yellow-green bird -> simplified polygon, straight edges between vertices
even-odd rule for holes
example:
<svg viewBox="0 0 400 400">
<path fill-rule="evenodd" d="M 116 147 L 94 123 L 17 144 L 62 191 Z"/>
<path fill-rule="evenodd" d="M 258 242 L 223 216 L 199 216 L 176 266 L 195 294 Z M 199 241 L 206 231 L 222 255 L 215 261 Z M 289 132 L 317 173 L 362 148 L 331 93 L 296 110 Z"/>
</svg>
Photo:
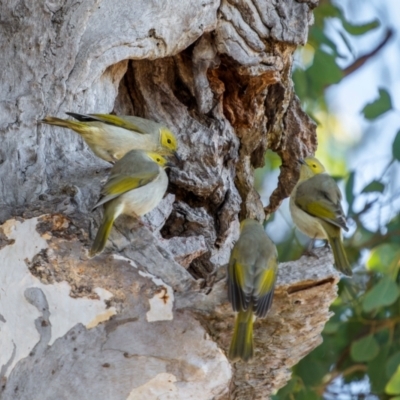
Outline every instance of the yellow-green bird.
<svg viewBox="0 0 400 400">
<path fill-rule="evenodd" d="M 140 150 L 131 150 L 113 166 L 108 179 L 101 192 L 102 197 L 98 203 L 94 206 L 94 209 L 101 205 L 104 205 L 104 216 L 90 251 L 89 255 L 92 257 L 103 251 L 115 219 L 122 214 L 126 214 L 135 217 L 139 217 L 149 212 L 156 207 L 163 197 L 167 189 L 168 183 L 168 177 L 164 169 L 168 164 L 166 160 L 159 154 L 152 152 L 144 152 Z"/>
<path fill-rule="evenodd" d="M 300 171 L 300 178 L 293 191 L 290 198 L 290 209 L 293 221 L 302 232 L 313 239 L 327 239 L 333 251 L 335 266 L 339 271 L 348 276 L 352 276 L 352 271 L 343 246 L 342 237 L 342 229 L 349 231 L 346 223 L 346 219 L 341 205 L 342 195 L 338 186 L 334 179 L 326 173 L 324 167 L 316 157 L 308 157 L 303 160 L 298 160 L 301 164 Z"/>
<path fill-rule="evenodd" d="M 52 125 L 69 128 L 80 134 L 96 156 L 110 162 L 114 162 L 120 159 L 129 151 L 133 149 L 138 149 L 146 151 L 151 151 L 163 155 L 174 155 L 179 159 L 177 152 L 178 143 L 174 134 L 166 127 L 162 124 L 146 119 L 134 116 L 120 116 L 105 114 L 80 114 L 67 112 L 66 114 L 74 117 L 77 121 L 71 120 L 67 120 L 49 116 L 46 117 L 40 122 Z"/>
<path fill-rule="evenodd" d="M 240 236 L 233 248 L 230 258 L 227 277 L 228 287 L 228 297 L 234 311 L 238 312 L 235 322 L 234 332 L 229 351 L 229 358 L 233 360 L 240 359 L 247 361 L 253 357 L 253 322 L 254 316 L 261 318 L 265 317 L 272 304 L 278 265 L 276 248 L 265 232 L 261 224 L 253 219 L 246 219 L 241 223 Z"/>
</svg>

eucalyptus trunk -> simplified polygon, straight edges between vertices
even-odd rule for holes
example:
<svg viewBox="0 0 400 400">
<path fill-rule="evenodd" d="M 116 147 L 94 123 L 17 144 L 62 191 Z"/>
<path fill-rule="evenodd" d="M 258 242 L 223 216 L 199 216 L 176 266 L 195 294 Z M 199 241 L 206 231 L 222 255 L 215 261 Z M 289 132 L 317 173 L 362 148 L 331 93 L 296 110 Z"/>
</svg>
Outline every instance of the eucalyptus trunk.
<svg viewBox="0 0 400 400">
<path fill-rule="evenodd" d="M 330 314 L 329 305 L 336 296 L 337 275 L 331 267 L 332 259 L 328 250 L 321 250 L 319 259 L 306 258 L 280 265 L 273 308 L 266 319 L 255 322 L 255 358 L 249 363 L 230 364 L 226 356 L 233 328 L 234 315 L 227 301 L 225 269 L 233 243 L 238 237 L 239 220 L 248 217 L 263 220 L 279 207 L 281 201 L 288 196 L 298 176 L 294 159 L 316 151 L 315 125 L 302 110 L 295 95 L 291 75 L 294 50 L 306 42 L 316 0 L 167 0 L 136 0 L 28 1 L 3 0 L 0 6 L 0 136 L 0 322 L 1 399 L 189 399 L 266 399 L 290 378 L 290 368 L 321 342 L 321 331 Z M 71 131 L 44 125 L 38 121 L 47 115 L 66 117 L 65 111 L 84 113 L 111 113 L 135 115 L 166 123 L 178 136 L 181 163 L 169 171 L 170 183 L 167 196 L 155 210 L 143 218 L 144 226 L 128 216 L 116 220 L 105 253 L 90 260 L 87 253 L 102 216 L 102 210 L 92 210 L 111 165 L 95 157 L 79 135 Z M 262 166 L 266 149 L 273 149 L 283 160 L 279 182 L 265 210 L 254 187 L 254 169 Z"/>
</svg>

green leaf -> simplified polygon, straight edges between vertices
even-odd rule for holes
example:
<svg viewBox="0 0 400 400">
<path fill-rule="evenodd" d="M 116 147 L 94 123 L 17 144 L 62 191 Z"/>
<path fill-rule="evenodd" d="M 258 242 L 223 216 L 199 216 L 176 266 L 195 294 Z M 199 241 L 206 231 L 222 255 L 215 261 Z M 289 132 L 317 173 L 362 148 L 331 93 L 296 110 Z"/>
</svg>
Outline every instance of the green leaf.
<svg viewBox="0 0 400 400">
<path fill-rule="evenodd" d="M 277 245 L 278 253 L 281 255 L 280 262 L 283 262 L 283 260 L 288 261 L 292 259 L 298 259 L 304 251 L 303 245 L 302 247 L 299 243 L 299 242 L 294 239 L 295 237 L 295 233 L 294 229 L 293 229 L 288 239 L 282 242 Z"/>
<path fill-rule="evenodd" d="M 385 185 L 382 183 L 376 180 L 374 180 L 368 184 L 362 191 L 361 193 L 368 193 L 377 192 L 381 193 L 384 191 Z"/>
<path fill-rule="evenodd" d="M 371 384 L 372 391 L 376 393 L 383 393 L 387 379 L 385 366 L 387 361 L 388 354 L 391 346 L 389 345 L 383 345 L 380 350 L 378 356 L 372 361 L 368 362 L 367 369 L 368 376 Z"/>
<path fill-rule="evenodd" d="M 324 329 L 324 333 L 327 334 L 333 334 L 337 332 L 340 326 L 340 323 L 336 322 L 333 322 L 329 321 L 325 324 Z"/>
<path fill-rule="evenodd" d="M 358 248 L 363 248 L 365 242 L 369 241 L 375 237 L 376 233 L 371 231 L 370 231 L 360 224 L 359 225 L 356 231 L 353 236 L 352 242 L 353 246 L 357 247 Z"/>
<path fill-rule="evenodd" d="M 317 385 L 329 371 L 329 367 L 328 363 L 324 363 L 325 360 L 320 358 L 316 360 L 316 357 L 311 357 L 313 362 L 306 363 L 308 369 L 304 370 L 298 363 L 296 370 L 296 374 L 301 378 L 303 382 L 306 387 Z"/>
<path fill-rule="evenodd" d="M 324 44 L 331 48 L 335 55 L 338 55 L 336 44 L 325 34 L 324 30 L 314 25 L 311 29 L 309 34 L 309 38 L 308 42 L 316 49 L 320 47 L 321 44 Z"/>
<path fill-rule="evenodd" d="M 320 400 L 323 398 L 319 395 L 314 391 L 310 389 L 306 388 L 297 393 L 295 399 L 298 400 Z"/>
<path fill-rule="evenodd" d="M 329 3 L 322 3 L 315 9 L 314 13 L 315 21 L 315 25 L 321 27 L 319 28 L 324 28 L 325 20 L 328 18 L 338 17 L 341 18 L 342 14 L 341 10 L 337 7 Z"/>
<path fill-rule="evenodd" d="M 343 19 L 342 20 L 343 28 L 350 34 L 355 36 L 362 35 L 370 31 L 371 30 L 375 29 L 380 26 L 379 20 L 375 20 L 365 24 L 359 25 L 354 25 Z"/>
<path fill-rule="evenodd" d="M 346 199 L 349 205 L 349 214 L 351 213 L 354 200 L 354 189 L 355 173 L 354 171 L 350 172 L 350 173 L 345 186 L 345 191 Z"/>
<path fill-rule="evenodd" d="M 393 304 L 397 299 L 399 297 L 400 293 L 399 289 L 396 283 L 388 276 L 384 276 L 373 288 L 369 290 L 363 300 L 363 304 L 362 304 L 364 312 L 369 312 L 375 309 Z"/>
<path fill-rule="evenodd" d="M 317 49 L 314 55 L 313 63 L 310 67 L 306 69 L 306 73 L 310 81 L 311 86 L 314 92 L 318 95 L 322 95 L 325 88 L 326 87 L 332 84 L 338 83 L 343 77 L 343 73 L 339 66 L 336 63 L 336 57 L 320 49 Z"/>
<path fill-rule="evenodd" d="M 372 334 L 358 340 L 354 341 L 351 345 L 350 353 L 353 360 L 357 362 L 364 362 L 373 360 L 379 353 L 379 346 L 377 342 Z"/>
<path fill-rule="evenodd" d="M 365 325 L 363 323 L 356 321 L 349 320 L 344 325 L 343 323 L 340 329 L 337 340 L 345 341 L 346 347 L 348 346 L 349 342 L 354 341 L 356 341 L 363 329 L 365 329 Z M 341 336 L 344 334 L 346 336 Z"/>
<path fill-rule="evenodd" d="M 269 166 L 271 170 L 275 170 L 279 168 L 281 166 L 282 162 L 282 161 L 278 154 L 274 152 L 271 150 L 267 150 L 267 151 L 264 155 L 265 163 Z"/>
<path fill-rule="evenodd" d="M 375 339 L 381 344 L 384 343 L 388 344 L 392 344 L 393 339 L 391 333 L 391 329 L 388 327 L 383 328 L 382 326 L 382 328 L 377 330 L 374 334 Z"/>
<path fill-rule="evenodd" d="M 341 31 L 339 31 L 339 35 L 340 35 L 343 41 L 347 48 L 353 56 L 355 58 L 356 56 L 353 49 L 351 44 L 346 35 Z"/>
<path fill-rule="evenodd" d="M 388 394 L 393 394 L 395 395 L 400 394 L 400 364 L 397 368 L 397 369 L 390 379 L 385 388 L 385 392 Z"/>
<path fill-rule="evenodd" d="M 386 367 L 386 378 L 388 378 L 392 376 L 396 371 L 397 368 L 400 364 L 400 351 L 399 351 L 395 353 L 387 360 Z"/>
<path fill-rule="evenodd" d="M 390 96 L 388 92 L 384 89 L 380 88 L 379 91 L 379 95 L 378 99 L 377 99 L 372 102 L 367 104 L 362 111 L 366 119 L 371 120 L 375 119 L 386 112 L 392 109 L 392 105 Z"/>
<path fill-rule="evenodd" d="M 400 129 L 397 133 L 392 146 L 392 150 L 393 156 L 396 160 L 400 161 Z"/>
<path fill-rule="evenodd" d="M 376 247 L 372 250 L 369 258 L 366 264 L 367 269 L 378 272 L 388 275 L 396 275 L 398 271 L 399 267 L 400 255 L 400 250 L 398 244 L 394 243 L 385 243 Z"/>
<path fill-rule="evenodd" d="M 303 101 L 308 100 L 306 99 L 310 97 L 310 95 L 309 91 L 310 85 L 307 79 L 307 75 L 303 69 L 299 68 L 295 68 L 292 74 L 292 78 L 294 83 L 295 89 L 295 91 L 298 97 Z"/>
<path fill-rule="evenodd" d="M 396 397 L 391 397 L 390 400 L 400 400 L 400 396 L 394 396 Z"/>
<path fill-rule="evenodd" d="M 387 232 L 390 236 L 388 241 L 393 243 L 397 243 L 400 244 L 400 236 L 398 232 L 400 231 L 400 214 L 395 215 L 386 226 Z"/>
<path fill-rule="evenodd" d="M 296 391 L 295 387 L 298 380 L 297 377 L 293 376 L 292 377 L 288 383 L 287 382 L 286 386 L 282 387 L 275 396 L 271 396 L 271 400 L 272 399 L 276 398 L 276 400 L 280 399 L 284 399 L 288 396 Z"/>
</svg>

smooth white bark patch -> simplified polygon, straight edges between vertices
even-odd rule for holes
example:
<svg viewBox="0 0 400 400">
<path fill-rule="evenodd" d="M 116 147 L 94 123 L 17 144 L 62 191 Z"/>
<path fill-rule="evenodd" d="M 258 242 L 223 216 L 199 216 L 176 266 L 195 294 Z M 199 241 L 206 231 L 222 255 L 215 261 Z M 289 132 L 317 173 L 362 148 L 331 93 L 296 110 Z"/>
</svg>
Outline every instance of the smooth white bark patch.
<svg viewBox="0 0 400 400">
<path fill-rule="evenodd" d="M 131 266 L 137 269 L 137 266 L 134 261 L 130 259 L 119 254 L 113 254 L 113 257 L 114 259 L 128 262 Z"/>
<path fill-rule="evenodd" d="M 144 384 L 132 390 L 126 400 L 148 399 L 158 399 L 162 400 L 173 399 L 177 399 L 177 389 L 174 383 L 177 379 L 174 375 L 167 373 L 160 373 L 150 380 Z"/>
<path fill-rule="evenodd" d="M 127 354 L 123 359 L 123 363 L 127 360 L 132 363 L 130 368 L 118 362 L 120 370 L 112 372 L 122 380 L 130 382 L 131 386 L 127 399 L 153 400 L 185 400 L 189 399 L 206 400 L 220 397 L 222 393 L 227 392 L 227 387 L 232 376 L 232 369 L 225 355 L 205 332 L 202 326 L 188 313 L 176 313 L 173 322 L 161 322 L 150 325 L 142 319 L 119 326 L 102 346 L 103 351 L 118 349 L 119 354 Z"/>
<path fill-rule="evenodd" d="M 139 270 L 139 274 L 144 277 L 150 278 L 159 288 L 158 292 L 152 297 L 154 298 L 149 299 L 150 309 L 146 314 L 146 318 L 148 322 L 171 320 L 173 319 L 173 312 L 172 312 L 174 300 L 174 294 L 172 288 L 166 284 L 160 279 L 151 274 L 140 271 Z M 138 266 L 131 260 L 123 256 L 115 254 L 113 255 L 114 259 L 125 261 L 135 268 Z"/>
<path fill-rule="evenodd" d="M 149 300 L 150 306 L 150 310 L 146 314 L 147 321 L 150 322 L 168 320 L 173 320 L 173 311 L 172 313 L 174 298 L 174 294 L 172 288 L 164 283 L 161 279 L 157 278 L 150 274 L 139 271 L 139 274 L 144 277 L 149 277 L 159 288 L 156 294 Z"/>
<path fill-rule="evenodd" d="M 40 338 L 39 334 L 35 326 L 35 320 L 43 314 L 25 298 L 25 289 L 37 287 L 42 290 L 49 306 L 51 333 L 50 345 L 58 338 L 63 336 L 74 326 L 79 323 L 91 328 L 115 315 L 116 311 L 113 307 L 107 309 L 104 300 L 111 298 L 112 294 L 104 289 L 98 288 L 94 291 L 99 295 L 100 300 L 70 297 L 70 285 L 66 282 L 61 282 L 49 285 L 42 284 L 39 279 L 32 275 L 27 266 L 26 261 L 30 260 L 40 251 L 48 248 L 47 241 L 35 230 L 39 219 L 33 218 L 22 222 L 11 219 L 2 225 L 3 232 L 9 238 L 16 241 L 0 249 L 0 314 L 3 318 L 0 318 L 0 366 L 6 364 L 12 356 L 15 347 L 15 356 L 7 372 L 11 371 L 13 366 L 21 359 L 27 357 Z"/>
</svg>

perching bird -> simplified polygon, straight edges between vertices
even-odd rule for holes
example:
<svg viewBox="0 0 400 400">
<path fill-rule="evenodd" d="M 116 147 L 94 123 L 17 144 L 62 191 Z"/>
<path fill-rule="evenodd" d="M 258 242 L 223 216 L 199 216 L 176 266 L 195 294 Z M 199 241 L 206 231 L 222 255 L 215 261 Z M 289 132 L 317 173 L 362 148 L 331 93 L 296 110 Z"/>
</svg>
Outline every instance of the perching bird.
<svg viewBox="0 0 400 400">
<path fill-rule="evenodd" d="M 338 186 L 334 179 L 326 173 L 322 164 L 314 157 L 308 157 L 303 160 L 298 160 L 301 164 L 299 180 L 292 192 L 290 199 L 290 207 L 292 218 L 297 227 L 305 234 L 314 239 L 327 239 L 333 251 L 335 266 L 339 271 L 348 276 L 352 276 L 352 271 L 344 250 L 342 239 L 342 229 L 348 231 L 344 214 L 341 204 L 342 195 Z"/>
<path fill-rule="evenodd" d="M 96 236 L 90 251 L 90 258 L 101 252 L 104 248 L 115 219 L 122 214 L 127 214 L 135 217 L 139 217 L 149 212 L 156 207 L 163 197 L 167 189 L 168 183 L 168 177 L 163 168 L 168 167 L 167 161 L 163 157 L 156 153 L 137 150 L 130 150 L 125 156 L 115 163 L 111 171 L 110 176 L 101 191 L 102 197 L 94 207 L 94 209 L 104 204 L 104 212 L 103 219 Z"/>
<path fill-rule="evenodd" d="M 98 157 L 110 162 L 115 162 L 124 156 L 129 150 L 136 149 L 155 152 L 162 155 L 175 155 L 178 159 L 177 152 L 177 140 L 175 136 L 168 128 L 161 124 L 153 121 L 134 116 L 120 116 L 105 114 L 80 114 L 67 112 L 67 114 L 78 120 L 78 121 L 60 119 L 55 117 L 47 116 L 41 122 L 48 124 L 69 128 L 80 134 L 91 149 Z"/>
<path fill-rule="evenodd" d="M 227 278 L 228 286 L 228 297 L 234 311 L 238 312 L 235 322 L 234 332 L 229 351 L 229 356 L 231 360 L 241 359 L 247 362 L 253 355 L 253 314 L 260 318 L 265 317 L 272 304 L 274 289 L 277 273 L 278 264 L 277 259 L 277 249 L 265 232 L 261 224 L 251 219 L 242 220 L 240 237 L 234 246 L 229 261 Z"/>
</svg>

